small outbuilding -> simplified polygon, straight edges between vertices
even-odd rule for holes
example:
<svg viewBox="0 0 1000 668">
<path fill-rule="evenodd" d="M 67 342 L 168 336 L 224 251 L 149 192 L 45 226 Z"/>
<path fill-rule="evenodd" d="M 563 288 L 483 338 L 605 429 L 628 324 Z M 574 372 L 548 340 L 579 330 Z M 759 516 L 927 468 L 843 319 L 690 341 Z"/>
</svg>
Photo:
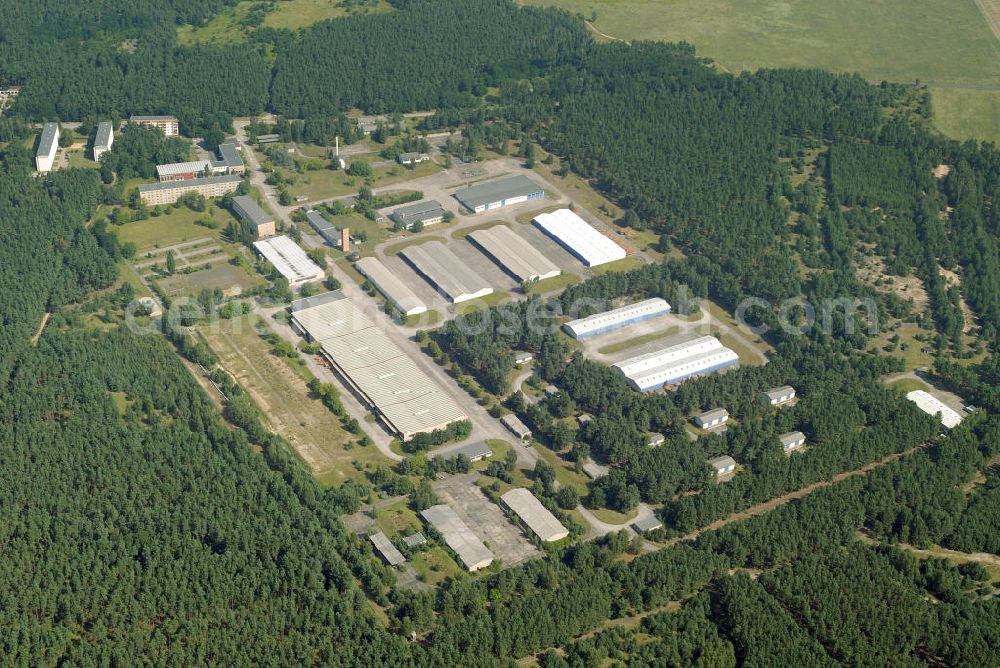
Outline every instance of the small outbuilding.
<svg viewBox="0 0 1000 668">
<path fill-rule="evenodd" d="M 796 396 L 796 392 L 793 387 L 786 385 L 780 387 L 772 388 L 764 392 L 764 396 L 772 406 L 779 406 L 787 404 L 794 400 Z"/>
<path fill-rule="evenodd" d="M 789 453 L 803 447 L 806 439 L 804 434 L 799 430 L 780 434 L 779 439 L 785 453 Z"/>
<path fill-rule="evenodd" d="M 652 532 L 663 528 L 663 523 L 656 515 L 652 514 L 648 516 L 636 519 L 632 526 L 637 533 L 644 534 Z"/>
<path fill-rule="evenodd" d="M 736 462 L 731 456 L 719 456 L 707 460 L 707 463 L 716 471 L 717 480 L 721 481 L 727 479 L 735 472 Z"/>
<path fill-rule="evenodd" d="M 506 428 L 523 442 L 527 441 L 531 438 L 532 434 L 531 430 L 514 414 L 509 414 L 501 417 L 501 422 Z"/>
<path fill-rule="evenodd" d="M 515 364 L 520 365 L 524 365 L 534 360 L 534 356 L 531 352 L 521 351 L 515 351 Z"/>
<path fill-rule="evenodd" d="M 649 435 L 648 446 L 652 447 L 656 447 L 661 445 L 665 442 L 665 438 L 664 434 L 654 432 Z"/>
<path fill-rule="evenodd" d="M 448 459 L 455 458 L 461 455 L 466 457 L 469 461 L 474 462 L 480 461 L 488 458 L 492 456 L 493 452 L 489 446 L 483 440 L 478 442 L 468 443 L 448 452 L 446 456 Z"/>
<path fill-rule="evenodd" d="M 729 418 L 729 414 L 727 410 L 723 408 L 716 408 L 704 412 L 694 417 L 694 422 L 698 427 L 706 430 L 718 427 L 726 423 Z"/>
<path fill-rule="evenodd" d="M 389 565 L 396 566 L 405 563 L 405 558 L 402 554 L 391 542 L 384 532 L 380 531 L 369 536 L 369 538 L 378 552 Z"/>
</svg>

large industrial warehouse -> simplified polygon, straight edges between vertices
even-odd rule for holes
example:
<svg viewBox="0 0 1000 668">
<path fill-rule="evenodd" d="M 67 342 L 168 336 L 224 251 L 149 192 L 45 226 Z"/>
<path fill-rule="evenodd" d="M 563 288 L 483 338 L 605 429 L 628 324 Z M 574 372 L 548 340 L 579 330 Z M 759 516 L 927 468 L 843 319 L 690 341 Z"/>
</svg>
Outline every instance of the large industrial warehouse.
<svg viewBox="0 0 1000 668">
<path fill-rule="evenodd" d="M 295 286 L 312 281 L 321 280 L 325 277 L 324 270 L 312 261 L 296 243 L 286 236 L 282 235 L 258 241 L 253 244 L 257 251 L 267 260 L 288 280 L 290 286 Z"/>
<path fill-rule="evenodd" d="M 486 284 L 484 280 L 467 266 L 450 250 L 441 241 L 430 241 L 423 244 L 407 247 L 399 253 L 418 273 L 454 303 L 458 303 L 483 297 L 493 292 L 493 288 Z"/>
<path fill-rule="evenodd" d="M 467 418 L 451 397 L 443 391 L 355 305 L 339 292 L 310 299 L 312 305 L 292 312 L 292 325 L 310 339 L 320 343 L 324 356 L 355 393 L 365 401 L 395 435 L 405 440 L 419 433 L 430 432 Z"/>
<path fill-rule="evenodd" d="M 488 567 L 492 563 L 494 556 L 491 551 L 462 520 L 452 508 L 444 504 L 439 504 L 423 510 L 421 514 L 443 537 L 448 546 L 455 552 L 468 570 L 472 572 Z"/>
<path fill-rule="evenodd" d="M 533 246 L 505 225 L 499 225 L 471 232 L 466 238 L 476 246 L 516 280 L 520 283 L 533 280 L 541 280 L 561 275 L 561 270 Z"/>
<path fill-rule="evenodd" d="M 538 214 L 532 222 L 540 229 L 588 267 L 594 267 L 625 258 L 627 254 L 623 248 L 606 236 L 598 231 L 570 209 L 560 209 L 551 213 Z"/>
<path fill-rule="evenodd" d="M 427 311 L 427 307 L 408 286 L 407 286 L 380 261 L 374 257 L 365 257 L 358 260 L 355 264 L 355 268 L 400 311 L 407 316 L 416 315 Z"/>
<path fill-rule="evenodd" d="M 738 364 L 739 358 L 735 352 L 726 347 L 717 339 L 711 336 L 705 336 L 653 352 L 628 359 L 612 365 L 623 373 L 635 389 L 642 392 L 657 390 L 666 385 L 674 385 L 690 378 L 703 375 Z"/>
<path fill-rule="evenodd" d="M 458 191 L 453 195 L 464 207 L 473 213 L 477 213 L 544 197 L 545 193 L 544 189 L 528 177 L 521 175 L 517 175 L 476 185 Z"/>
<path fill-rule="evenodd" d="M 503 503 L 515 513 L 542 542 L 551 542 L 559 540 L 568 536 L 569 532 L 549 510 L 545 508 L 529 490 L 524 488 L 515 488 L 500 496 Z"/>
<path fill-rule="evenodd" d="M 618 308 L 567 322 L 563 327 L 568 334 L 578 340 L 626 327 L 638 322 L 671 313 L 671 305 L 661 298 L 651 298 Z"/>
</svg>

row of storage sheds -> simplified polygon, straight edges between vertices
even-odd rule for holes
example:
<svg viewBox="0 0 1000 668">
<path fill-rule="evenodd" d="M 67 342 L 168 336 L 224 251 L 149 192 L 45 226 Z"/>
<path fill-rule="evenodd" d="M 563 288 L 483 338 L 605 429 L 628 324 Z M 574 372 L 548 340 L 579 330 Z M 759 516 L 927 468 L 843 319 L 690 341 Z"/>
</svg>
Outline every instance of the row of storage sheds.
<svg viewBox="0 0 1000 668">
<path fill-rule="evenodd" d="M 419 433 L 429 432 L 467 418 L 451 397 L 440 388 L 352 302 L 338 293 L 332 293 L 330 300 L 312 298 L 315 305 L 292 309 L 292 325 L 320 345 L 324 356 L 355 393 L 364 399 L 395 435 L 405 440 Z"/>
<path fill-rule="evenodd" d="M 542 280 L 560 275 L 561 271 L 555 264 L 520 236 L 503 224 L 471 232 L 466 238 L 471 242 L 516 280 L 520 283 L 535 280 Z"/>
<path fill-rule="evenodd" d="M 534 218 L 533 224 L 558 243 L 586 266 L 593 267 L 626 258 L 626 251 L 614 241 L 597 230 L 570 209 L 560 209 L 553 212 L 540 214 Z"/>
<path fill-rule="evenodd" d="M 950 429 L 956 427 L 963 419 L 959 413 L 945 404 L 936 397 L 923 390 L 910 391 L 905 397 L 913 403 L 922 411 L 939 419 L 942 425 Z"/>
<path fill-rule="evenodd" d="M 623 373 L 635 389 L 642 392 L 657 390 L 667 385 L 674 385 L 690 378 L 707 374 L 739 364 L 739 357 L 734 351 L 722 345 L 719 340 L 711 336 L 704 336 L 656 351 L 624 360 L 613 365 Z"/>
<path fill-rule="evenodd" d="M 290 286 L 294 286 L 309 282 L 323 279 L 325 275 L 324 270 L 311 260 L 299 246 L 287 236 L 282 235 L 254 242 L 254 248 L 280 272 L 288 281 Z"/>
<path fill-rule="evenodd" d="M 436 240 L 404 248 L 400 254 L 418 273 L 455 304 L 483 297 L 493 292 L 493 288 L 480 276 L 472 270 L 441 242 Z"/>
<path fill-rule="evenodd" d="M 502 502 L 515 513 L 528 528 L 543 542 L 553 542 L 567 537 L 570 533 L 549 510 L 543 506 L 529 490 L 524 488 L 515 488 L 501 495 Z"/>
<path fill-rule="evenodd" d="M 564 330 L 574 338 L 578 340 L 623 328 L 644 320 L 668 314 L 672 311 L 670 304 L 661 298 L 651 298 L 610 310 L 567 322 L 564 326 Z"/>
<path fill-rule="evenodd" d="M 406 285 L 387 267 L 378 259 L 374 257 L 363 257 L 354 264 L 357 270 L 366 277 L 373 286 L 387 298 L 399 311 L 408 316 L 420 314 L 427 311 L 427 307 L 413 291 Z"/>
<path fill-rule="evenodd" d="M 495 557 L 491 551 L 483 542 L 465 523 L 452 508 L 444 504 L 439 504 L 421 511 L 421 515 L 428 522 L 440 533 L 451 550 L 455 552 L 467 569 L 472 572 L 488 567 Z"/>
</svg>

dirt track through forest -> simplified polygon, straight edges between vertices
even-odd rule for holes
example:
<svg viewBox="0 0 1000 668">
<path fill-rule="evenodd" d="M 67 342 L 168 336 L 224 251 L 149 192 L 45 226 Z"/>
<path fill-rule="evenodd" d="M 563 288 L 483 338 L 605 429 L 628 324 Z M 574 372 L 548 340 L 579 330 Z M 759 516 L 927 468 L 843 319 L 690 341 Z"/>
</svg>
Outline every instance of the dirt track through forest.
<svg viewBox="0 0 1000 668">
<path fill-rule="evenodd" d="M 995 36 L 1000 40 L 1000 0 L 974 0 L 977 7 Z"/>
</svg>

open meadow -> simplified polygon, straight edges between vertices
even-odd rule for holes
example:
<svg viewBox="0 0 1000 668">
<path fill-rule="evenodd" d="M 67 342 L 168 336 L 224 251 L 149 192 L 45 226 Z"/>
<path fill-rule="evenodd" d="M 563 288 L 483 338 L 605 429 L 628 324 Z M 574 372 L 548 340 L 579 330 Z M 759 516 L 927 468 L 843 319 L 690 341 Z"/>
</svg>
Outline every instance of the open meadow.
<svg viewBox="0 0 1000 668">
<path fill-rule="evenodd" d="M 840 72 L 858 72 L 871 80 L 916 81 L 997 88 L 988 90 L 933 88 L 938 128 L 959 138 L 973 137 L 1000 140 L 995 117 L 1000 87 L 1000 36 L 995 34 L 974 0 L 910 0 L 902 3 L 889 0 L 831 0 L 827 2 L 791 0 L 521 0 L 525 4 L 557 6 L 589 19 L 598 39 L 687 41 L 728 71 L 752 70 L 763 67 L 817 67 Z M 986 11 L 996 13 L 994 4 L 982 2 Z"/>
</svg>

